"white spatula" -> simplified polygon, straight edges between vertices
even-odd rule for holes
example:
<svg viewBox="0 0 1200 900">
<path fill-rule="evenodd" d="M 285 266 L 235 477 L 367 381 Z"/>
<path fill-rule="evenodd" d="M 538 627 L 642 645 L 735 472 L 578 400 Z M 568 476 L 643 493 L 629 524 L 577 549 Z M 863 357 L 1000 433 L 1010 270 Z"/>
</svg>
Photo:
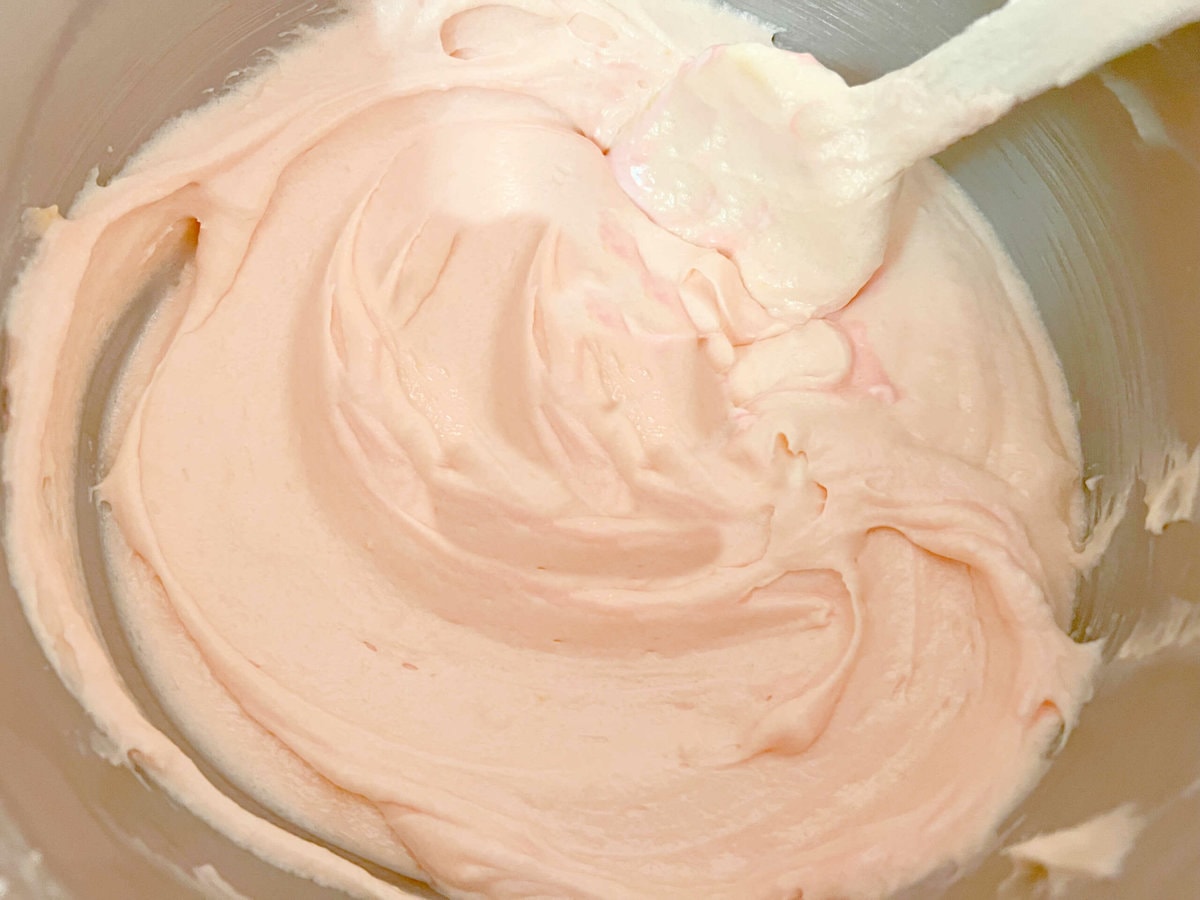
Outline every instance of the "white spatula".
<svg viewBox="0 0 1200 900">
<path fill-rule="evenodd" d="M 888 239 L 891 213 L 905 170 L 1000 118 L 1014 106 L 1049 89 L 1071 83 L 1103 63 L 1200 18 L 1200 0 L 1013 0 L 912 65 L 855 88 L 808 56 L 750 43 L 716 47 L 686 64 L 610 150 L 611 165 L 627 193 L 659 224 L 693 243 L 722 250 L 737 262 L 748 288 L 774 315 L 796 322 L 833 311 L 846 304 L 880 266 Z"/>
</svg>

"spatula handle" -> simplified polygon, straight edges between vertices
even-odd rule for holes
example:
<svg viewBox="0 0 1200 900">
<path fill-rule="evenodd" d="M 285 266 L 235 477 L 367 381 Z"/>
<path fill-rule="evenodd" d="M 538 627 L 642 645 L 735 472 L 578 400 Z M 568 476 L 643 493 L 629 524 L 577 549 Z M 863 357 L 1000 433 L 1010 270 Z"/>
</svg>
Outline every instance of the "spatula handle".
<svg viewBox="0 0 1200 900">
<path fill-rule="evenodd" d="M 1200 0 L 1010 0 L 1004 7 L 974 22 L 965 31 L 911 65 L 862 87 L 881 113 L 880 121 L 893 123 L 879 139 L 890 143 L 890 152 L 902 151 L 904 166 L 933 155 L 999 118 L 1019 103 L 1053 88 L 1070 84 L 1106 62 L 1200 18 Z"/>
</svg>

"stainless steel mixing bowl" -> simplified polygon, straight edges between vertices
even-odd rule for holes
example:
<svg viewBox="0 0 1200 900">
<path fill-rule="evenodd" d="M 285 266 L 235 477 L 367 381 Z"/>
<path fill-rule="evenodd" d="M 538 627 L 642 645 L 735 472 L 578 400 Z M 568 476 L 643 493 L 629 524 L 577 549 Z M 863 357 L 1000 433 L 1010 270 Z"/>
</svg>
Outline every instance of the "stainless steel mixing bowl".
<svg viewBox="0 0 1200 900">
<path fill-rule="evenodd" d="M 1138 666 L 1119 658 L 1129 636 L 1171 613 L 1178 616 L 1200 606 L 1200 528 L 1177 522 L 1156 538 L 1143 528 L 1142 483 L 1160 471 L 1167 442 L 1200 443 L 1200 28 L 1191 28 L 1128 56 L 1083 82 L 1029 104 L 941 158 L 995 226 L 1034 292 L 1078 403 L 1085 454 L 1098 509 L 1130 488 L 1129 510 L 1102 562 L 1082 587 L 1073 629 L 1079 639 L 1105 638 L 1111 663 L 1097 697 L 1048 776 L 1008 824 L 1013 839 L 1071 825 L 1130 801 L 1149 822 L 1120 879 L 1077 885 L 1062 896 L 1097 898 L 1192 898 L 1200 889 L 1200 655 L 1167 650 Z M 11 284 L 28 244 L 19 237 L 21 209 L 58 203 L 64 209 L 88 178 L 106 179 L 167 118 L 200 103 L 266 48 L 280 46 L 296 24 L 327 14 L 331 3 L 257 0 L 44 0 L 0 5 L 0 297 Z M 96 753 L 94 729 L 43 660 L 6 578 L 0 580 L 0 665 L 7 689 L 0 693 L 0 897 L 155 898 L 221 895 L 226 882 L 245 896 L 314 899 L 335 894 L 259 862 Z M 864 80 L 918 57 L 1000 2 L 996 0 L 744 0 L 737 4 L 780 26 L 779 43 L 812 52 L 852 81 Z M 994 897 L 1012 865 L 997 853 L 949 890 L 952 898 Z M 1014 897 L 1035 896 L 1045 885 L 1008 886 Z M 911 893 L 925 898 L 941 891 L 929 883 Z"/>
</svg>

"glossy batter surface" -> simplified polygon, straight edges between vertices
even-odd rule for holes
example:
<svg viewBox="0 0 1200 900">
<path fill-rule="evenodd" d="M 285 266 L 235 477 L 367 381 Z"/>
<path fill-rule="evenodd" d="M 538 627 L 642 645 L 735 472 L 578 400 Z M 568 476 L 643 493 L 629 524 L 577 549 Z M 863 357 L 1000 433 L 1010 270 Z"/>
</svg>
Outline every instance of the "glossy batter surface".
<svg viewBox="0 0 1200 900">
<path fill-rule="evenodd" d="M 241 790 L 325 844 L 463 897 L 876 897 L 976 853 L 1033 778 L 1086 695 L 1095 654 L 1064 635 L 1074 588 L 1079 490 L 1077 435 L 1060 373 L 1022 286 L 981 218 L 931 163 L 908 173 L 882 270 L 847 307 L 823 317 L 778 317 L 747 291 L 735 262 L 658 227 L 620 189 L 604 150 L 685 60 L 715 43 L 768 38 L 756 25 L 699 4 L 582 0 L 486 5 L 438 1 L 368 6 L 307 40 L 234 94 L 174 125 L 113 181 L 52 223 L 9 308 L 8 433 L 4 449 L 10 559 L 33 626 L 60 672 L 123 753 L 206 819 L 267 858 L 363 896 L 402 896 L 375 873 L 246 811 L 224 795 L 136 708 L 103 649 L 76 559 L 75 460 L 81 401 L 108 330 L 146 282 L 171 285 L 129 361 L 109 418 L 97 487 L 119 607 L 151 685 L 188 740 Z"/>
</svg>

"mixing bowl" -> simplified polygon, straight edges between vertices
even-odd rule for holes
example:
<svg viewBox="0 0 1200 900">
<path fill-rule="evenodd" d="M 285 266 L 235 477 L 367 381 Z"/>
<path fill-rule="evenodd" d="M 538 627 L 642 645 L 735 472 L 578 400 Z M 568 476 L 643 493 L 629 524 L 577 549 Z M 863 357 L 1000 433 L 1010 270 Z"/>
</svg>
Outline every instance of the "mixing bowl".
<svg viewBox="0 0 1200 900">
<path fill-rule="evenodd" d="M 966 873 L 947 873 L 908 892 L 914 897 L 1048 896 L 1100 898 L 1195 897 L 1200 891 L 1200 657 L 1174 639 L 1188 622 L 1200 622 L 1200 529 L 1185 520 L 1163 526 L 1161 509 L 1186 513 L 1186 454 L 1200 442 L 1200 28 L 1190 28 L 1121 59 L 1083 82 L 1030 103 L 999 124 L 949 150 L 940 160 L 982 208 L 1028 281 L 1065 368 L 1078 407 L 1094 522 L 1113 527 L 1110 547 L 1082 585 L 1072 629 L 1078 640 L 1105 640 L 1106 668 L 1094 701 L 1044 781 L 1005 825 L 1005 844 L 1077 825 L 1114 811 L 1143 829 L 1119 876 L 1058 883 L 1055 867 L 1032 861 L 1018 867 L 1000 850 Z M 43 0 L 0 7 L 0 297 L 11 284 L 30 245 L 19 224 L 24 207 L 57 204 L 64 209 L 88 179 L 106 180 L 163 121 L 202 102 L 257 59 L 294 38 L 296 26 L 337 14 L 335 4 L 265 0 Z M 108 898 L 218 896 L 328 898 L 336 893 L 273 869 L 203 825 L 129 770 L 108 764 L 101 738 L 46 664 L 6 578 L 0 580 L 0 665 L 7 689 L 0 693 L 0 897 Z M 993 0 L 743 0 L 738 5 L 779 26 L 778 44 L 811 51 L 850 81 L 863 81 L 916 58 L 998 3 Z M 1078 835 L 1102 863 L 1114 859 L 1098 826 Z M 963 875 L 946 894 L 942 882 Z"/>
</svg>

